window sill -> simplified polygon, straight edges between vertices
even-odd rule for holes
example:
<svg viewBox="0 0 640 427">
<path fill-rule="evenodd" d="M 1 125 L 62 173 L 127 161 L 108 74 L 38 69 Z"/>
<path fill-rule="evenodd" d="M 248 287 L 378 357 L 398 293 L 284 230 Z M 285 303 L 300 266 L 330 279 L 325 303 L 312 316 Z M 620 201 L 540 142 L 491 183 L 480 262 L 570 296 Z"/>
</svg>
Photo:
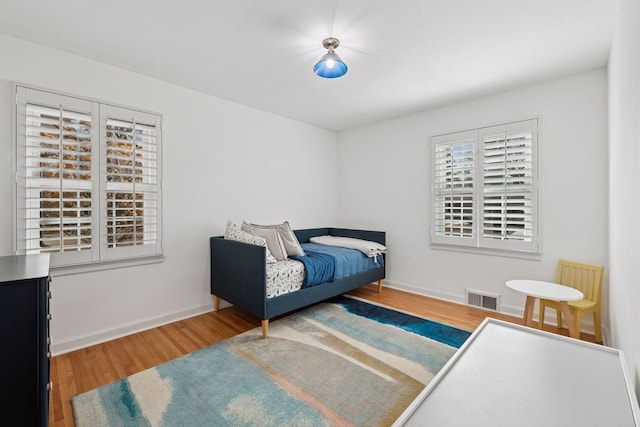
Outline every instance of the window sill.
<svg viewBox="0 0 640 427">
<path fill-rule="evenodd" d="M 534 261 L 541 261 L 542 257 L 542 253 L 538 253 L 519 251 L 494 249 L 488 248 L 469 247 L 463 246 L 442 244 L 438 243 L 433 243 L 429 246 L 434 250 L 438 250 L 477 254 L 480 255 L 495 256 L 520 259 Z"/>
<path fill-rule="evenodd" d="M 131 258 L 123 260 L 117 260 L 96 262 L 77 265 L 57 266 L 52 266 L 50 270 L 52 275 L 57 277 L 94 272 L 115 269 L 133 267 L 164 262 L 165 256 L 161 254 L 152 256 L 136 258 Z"/>
</svg>

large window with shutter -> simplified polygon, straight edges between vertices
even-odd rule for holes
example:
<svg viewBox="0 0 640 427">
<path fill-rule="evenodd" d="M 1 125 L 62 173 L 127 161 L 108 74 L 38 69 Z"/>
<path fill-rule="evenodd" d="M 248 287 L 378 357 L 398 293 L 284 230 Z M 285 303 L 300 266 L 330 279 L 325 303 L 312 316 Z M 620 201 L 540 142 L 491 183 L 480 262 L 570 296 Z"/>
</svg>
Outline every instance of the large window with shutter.
<svg viewBox="0 0 640 427">
<path fill-rule="evenodd" d="M 524 121 L 432 137 L 433 180 L 432 185 L 432 218 L 431 237 L 433 247 L 477 248 L 484 250 L 511 251 L 530 253 L 539 253 L 537 202 L 538 197 L 537 168 L 538 119 Z"/>
<path fill-rule="evenodd" d="M 16 253 L 23 254 L 49 252 L 54 266 L 71 266 L 119 260 L 140 259 L 161 255 L 161 225 L 160 156 L 161 132 L 159 115 L 29 88 L 16 86 Z"/>
</svg>

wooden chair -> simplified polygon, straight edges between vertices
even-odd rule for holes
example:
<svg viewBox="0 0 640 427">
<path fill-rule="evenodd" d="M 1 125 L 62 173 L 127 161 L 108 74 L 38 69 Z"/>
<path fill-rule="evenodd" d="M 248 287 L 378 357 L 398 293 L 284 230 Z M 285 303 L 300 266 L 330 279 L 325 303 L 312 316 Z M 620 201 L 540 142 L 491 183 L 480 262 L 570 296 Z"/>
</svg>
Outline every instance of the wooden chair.
<svg viewBox="0 0 640 427">
<path fill-rule="evenodd" d="M 595 338 L 597 342 L 602 343 L 601 316 L 601 296 L 603 273 L 604 267 L 560 260 L 558 265 L 558 269 L 556 282 L 560 284 L 572 287 L 581 291 L 585 297 L 581 300 L 568 302 L 576 331 L 580 331 L 580 324 L 581 316 L 585 314 L 593 313 L 594 320 Z M 539 327 L 541 330 L 544 322 L 545 307 L 556 309 L 557 323 L 558 328 L 562 328 L 562 316 L 559 301 L 540 299 Z"/>
</svg>

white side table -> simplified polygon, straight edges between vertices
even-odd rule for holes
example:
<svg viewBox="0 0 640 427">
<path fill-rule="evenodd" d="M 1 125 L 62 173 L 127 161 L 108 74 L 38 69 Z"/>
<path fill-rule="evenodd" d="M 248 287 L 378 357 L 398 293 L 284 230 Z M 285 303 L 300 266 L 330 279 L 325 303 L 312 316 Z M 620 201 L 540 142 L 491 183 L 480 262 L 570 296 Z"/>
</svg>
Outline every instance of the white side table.
<svg viewBox="0 0 640 427">
<path fill-rule="evenodd" d="M 567 321 L 569 332 L 571 337 L 580 339 L 580 331 L 573 328 L 573 318 L 569 309 L 567 302 L 583 299 L 583 294 L 579 290 L 566 286 L 555 283 L 535 280 L 511 280 L 506 282 L 506 286 L 527 296 L 525 306 L 523 319 L 525 327 L 533 323 L 532 319 L 536 298 L 546 299 L 559 301 L 561 310 Z"/>
</svg>

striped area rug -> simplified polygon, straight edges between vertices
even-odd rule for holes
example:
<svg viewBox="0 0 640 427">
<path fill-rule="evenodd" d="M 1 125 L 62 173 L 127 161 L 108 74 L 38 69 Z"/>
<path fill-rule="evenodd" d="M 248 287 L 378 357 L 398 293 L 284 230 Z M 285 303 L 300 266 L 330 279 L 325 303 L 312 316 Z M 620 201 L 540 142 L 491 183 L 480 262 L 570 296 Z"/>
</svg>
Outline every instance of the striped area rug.
<svg viewBox="0 0 640 427">
<path fill-rule="evenodd" d="M 263 340 L 258 328 L 110 384 L 74 397 L 72 402 L 76 426 L 390 426 L 471 333 L 352 298 L 340 297 L 270 323 L 269 339 Z"/>
</svg>

